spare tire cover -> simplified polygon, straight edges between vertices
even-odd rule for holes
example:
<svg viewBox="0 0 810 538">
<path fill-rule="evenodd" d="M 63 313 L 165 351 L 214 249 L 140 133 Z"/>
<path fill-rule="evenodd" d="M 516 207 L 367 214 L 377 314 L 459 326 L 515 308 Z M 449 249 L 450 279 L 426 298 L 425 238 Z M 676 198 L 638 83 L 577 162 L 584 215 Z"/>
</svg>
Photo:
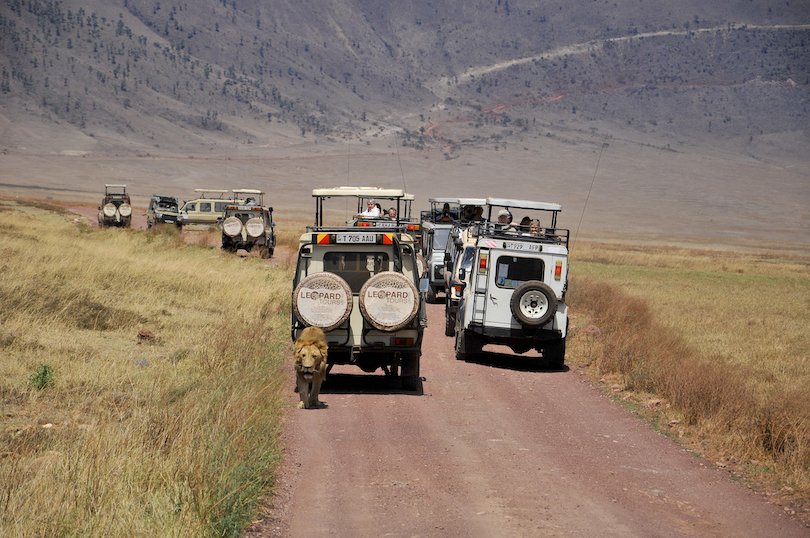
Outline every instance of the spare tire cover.
<svg viewBox="0 0 810 538">
<path fill-rule="evenodd" d="M 387 271 L 373 275 L 360 290 L 359 304 L 363 317 L 375 328 L 384 331 L 396 331 L 408 325 L 417 314 L 420 298 L 417 288 L 409 278 L 401 273 Z"/>
<path fill-rule="evenodd" d="M 294 290 L 292 301 L 294 313 L 298 320 L 307 326 L 315 326 L 327 331 L 333 330 L 345 322 L 350 316 L 353 304 L 352 291 L 344 279 L 333 273 L 324 272 L 310 275 L 304 278 Z"/>
</svg>

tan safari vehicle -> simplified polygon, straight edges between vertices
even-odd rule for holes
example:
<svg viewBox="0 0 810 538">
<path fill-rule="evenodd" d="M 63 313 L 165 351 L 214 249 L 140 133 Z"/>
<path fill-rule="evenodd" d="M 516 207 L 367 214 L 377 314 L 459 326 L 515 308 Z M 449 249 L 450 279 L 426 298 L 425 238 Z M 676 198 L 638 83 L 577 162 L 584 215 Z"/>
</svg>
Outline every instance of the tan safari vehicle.
<svg viewBox="0 0 810 538">
<path fill-rule="evenodd" d="M 229 196 L 230 191 L 223 189 L 193 189 L 198 197 L 185 202 L 181 208 L 179 218 L 181 225 L 215 225 L 221 222 L 224 218 L 224 212 L 227 205 L 232 204 L 236 201 Z"/>
<path fill-rule="evenodd" d="M 98 208 L 97 218 L 100 227 L 131 227 L 132 209 L 130 197 L 126 190 L 126 185 L 122 184 L 105 184 L 105 194 Z"/>
<path fill-rule="evenodd" d="M 223 249 L 234 252 L 240 249 L 248 251 L 254 250 L 258 252 L 261 258 L 268 258 L 273 255 L 276 242 L 274 230 L 275 226 L 273 219 L 273 208 L 264 205 L 264 192 L 256 189 L 233 189 L 233 193 L 235 201 L 225 206 L 221 229 L 221 245 Z"/>
<path fill-rule="evenodd" d="M 330 370 L 335 364 L 356 366 L 365 372 L 383 371 L 385 375 L 395 379 L 407 390 L 418 390 L 420 383 L 420 362 L 423 333 L 426 323 L 423 296 L 419 285 L 427 287 L 427 280 L 420 281 L 420 269 L 417 259 L 418 246 L 403 224 L 394 219 L 394 226 L 371 226 L 357 225 L 362 219 L 352 219 L 349 223 L 337 226 L 324 226 L 324 202 L 334 199 L 359 198 L 368 193 L 364 188 L 337 187 L 312 190 L 316 203 L 315 222 L 300 238 L 297 262 L 293 285 L 291 328 L 291 337 L 295 341 L 306 326 L 317 326 L 325 331 L 329 347 L 328 366 Z M 379 189 L 374 196 L 388 196 L 399 212 L 402 208 L 404 192 L 397 189 Z"/>
</svg>

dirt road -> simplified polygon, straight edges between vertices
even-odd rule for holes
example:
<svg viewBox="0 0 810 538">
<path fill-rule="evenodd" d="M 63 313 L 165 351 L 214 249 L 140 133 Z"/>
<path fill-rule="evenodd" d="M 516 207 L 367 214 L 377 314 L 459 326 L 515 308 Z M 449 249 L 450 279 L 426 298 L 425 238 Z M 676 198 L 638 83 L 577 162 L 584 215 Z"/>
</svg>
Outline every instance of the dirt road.
<svg viewBox="0 0 810 538">
<path fill-rule="evenodd" d="M 711 468 L 617 406 L 573 371 L 557 372 L 533 371 L 530 358 L 490 353 L 478 363 L 456 361 L 451 339 L 442 335 L 442 305 L 429 308 L 430 323 L 423 346 L 423 394 L 391 390 L 379 381 L 349 369 L 333 370 L 332 388 L 324 391 L 321 400 L 329 406 L 318 410 L 290 410 L 285 429 L 287 451 L 273 508 L 265 521 L 255 526 L 248 534 L 262 536 L 555 536 L 563 535 L 652 536 L 807 536 L 809 530 L 729 478 L 726 473 Z"/>
</svg>

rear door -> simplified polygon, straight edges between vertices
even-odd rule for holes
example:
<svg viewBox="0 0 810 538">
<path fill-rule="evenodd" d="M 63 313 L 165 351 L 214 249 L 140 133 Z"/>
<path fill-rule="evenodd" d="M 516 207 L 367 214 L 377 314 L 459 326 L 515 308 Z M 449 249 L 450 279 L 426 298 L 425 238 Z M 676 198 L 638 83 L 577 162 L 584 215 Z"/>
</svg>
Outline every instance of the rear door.
<svg viewBox="0 0 810 538">
<path fill-rule="evenodd" d="M 520 327 L 511 310 L 511 301 L 515 288 L 530 280 L 544 281 L 546 272 L 546 262 L 540 254 L 499 248 L 481 251 L 475 267 L 476 275 L 476 289 L 479 299 L 476 310 L 486 326 L 503 328 Z"/>
</svg>

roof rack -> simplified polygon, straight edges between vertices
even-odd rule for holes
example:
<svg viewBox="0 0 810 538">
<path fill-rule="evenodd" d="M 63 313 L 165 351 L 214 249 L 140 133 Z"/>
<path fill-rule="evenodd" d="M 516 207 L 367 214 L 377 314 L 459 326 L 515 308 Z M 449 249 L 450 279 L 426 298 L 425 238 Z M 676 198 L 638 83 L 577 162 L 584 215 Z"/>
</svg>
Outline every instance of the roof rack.
<svg viewBox="0 0 810 538">
<path fill-rule="evenodd" d="M 235 194 L 250 194 L 261 195 L 266 194 L 262 191 L 257 189 L 232 189 L 231 192 Z"/>
<path fill-rule="evenodd" d="M 377 187 L 359 186 L 341 186 L 330 188 L 317 188 L 312 190 L 312 197 L 325 197 L 323 198 L 344 196 L 351 197 L 360 197 L 373 198 L 377 197 L 384 198 L 406 198 L 406 193 L 401 189 L 385 189 Z M 407 195 L 412 197 L 414 195 Z"/>
<path fill-rule="evenodd" d="M 500 198 L 493 198 L 491 197 L 486 199 L 485 203 L 488 205 L 493 206 L 522 209 L 532 209 L 550 211 L 561 211 L 562 209 L 560 204 L 554 203 L 540 202 L 524 200 Z"/>
</svg>

